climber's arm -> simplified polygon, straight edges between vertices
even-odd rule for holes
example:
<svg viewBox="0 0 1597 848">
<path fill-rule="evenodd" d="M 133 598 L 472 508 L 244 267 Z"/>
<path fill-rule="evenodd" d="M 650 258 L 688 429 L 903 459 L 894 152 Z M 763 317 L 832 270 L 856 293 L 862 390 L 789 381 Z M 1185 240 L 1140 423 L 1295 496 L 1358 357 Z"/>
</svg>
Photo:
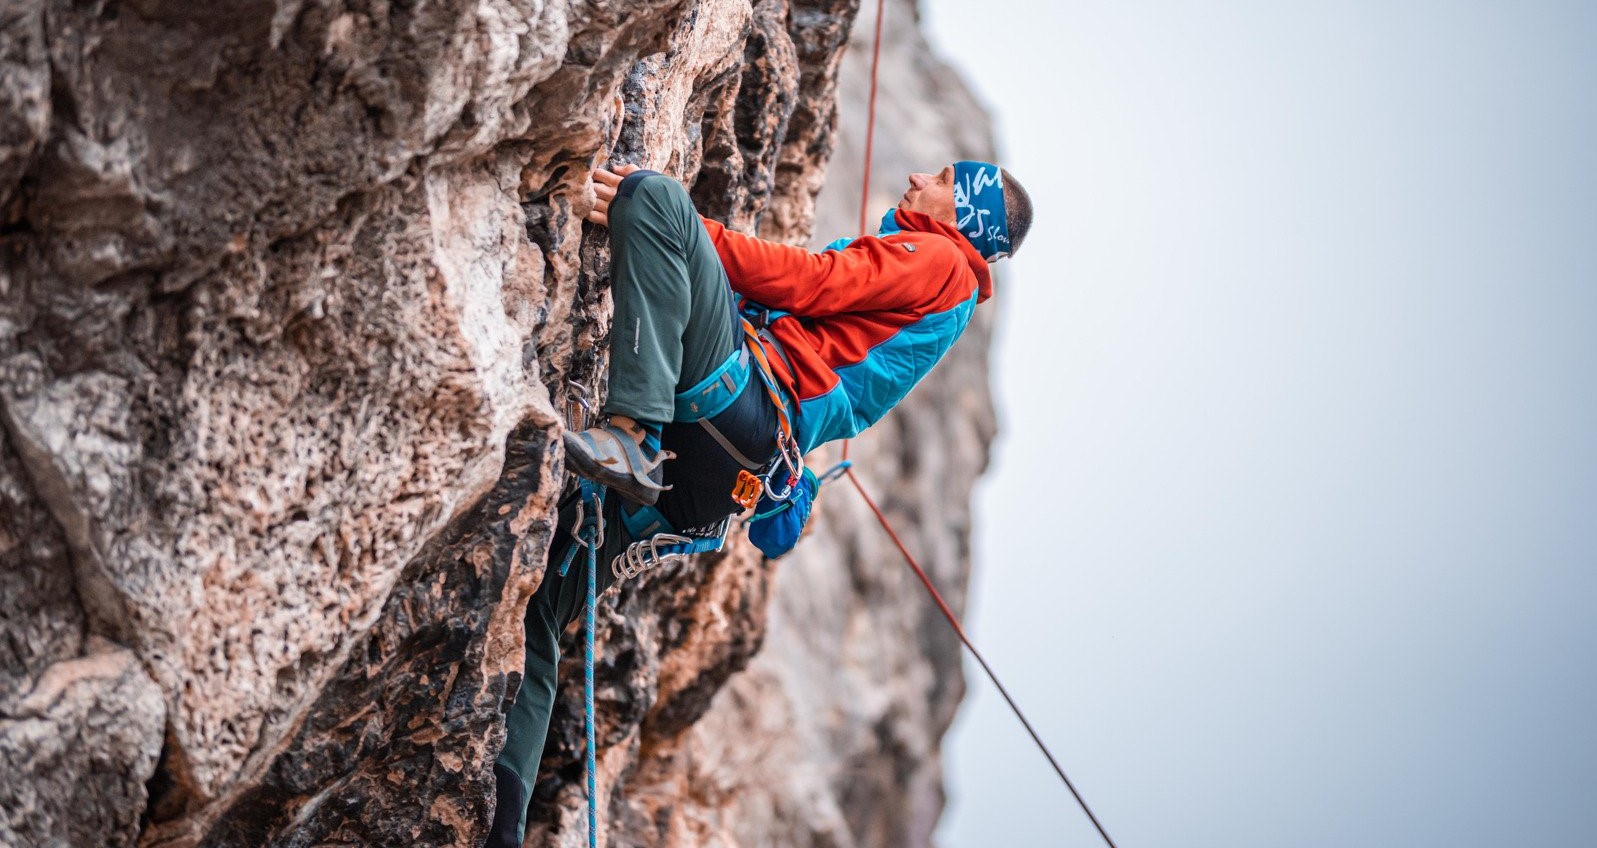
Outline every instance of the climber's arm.
<svg viewBox="0 0 1597 848">
<path fill-rule="evenodd" d="M 875 237 L 858 238 L 844 250 L 813 254 L 800 248 L 760 239 L 730 230 L 718 222 L 703 217 L 703 222 L 735 291 L 764 306 L 804 316 L 819 317 L 854 312 L 915 310 L 938 296 L 940 287 L 963 267 L 965 260 L 946 238 L 903 233 L 890 241 Z M 620 165 L 613 171 L 596 167 L 592 180 L 595 202 L 586 217 L 591 222 L 608 225 L 608 210 L 624 177 L 639 169 L 636 165 Z"/>
<path fill-rule="evenodd" d="M 870 236 L 854 240 L 847 249 L 814 254 L 803 249 L 749 236 L 729 229 L 718 222 L 704 218 L 705 225 L 735 291 L 764 306 L 804 316 L 818 317 L 853 312 L 915 309 L 924 305 L 965 261 L 956 248 L 942 237 L 905 234 L 890 241 Z"/>
</svg>

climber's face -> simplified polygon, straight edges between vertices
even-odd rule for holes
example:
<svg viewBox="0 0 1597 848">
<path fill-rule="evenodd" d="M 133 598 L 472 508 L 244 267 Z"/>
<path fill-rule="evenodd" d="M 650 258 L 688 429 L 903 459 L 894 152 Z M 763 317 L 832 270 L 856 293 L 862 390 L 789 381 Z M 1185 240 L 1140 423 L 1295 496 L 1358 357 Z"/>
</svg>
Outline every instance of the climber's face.
<svg viewBox="0 0 1597 848">
<path fill-rule="evenodd" d="M 908 176 L 909 188 L 901 199 L 898 208 L 923 213 L 936 220 L 952 224 L 956 222 L 954 190 L 954 165 L 948 165 L 936 174 L 913 173 Z"/>
</svg>

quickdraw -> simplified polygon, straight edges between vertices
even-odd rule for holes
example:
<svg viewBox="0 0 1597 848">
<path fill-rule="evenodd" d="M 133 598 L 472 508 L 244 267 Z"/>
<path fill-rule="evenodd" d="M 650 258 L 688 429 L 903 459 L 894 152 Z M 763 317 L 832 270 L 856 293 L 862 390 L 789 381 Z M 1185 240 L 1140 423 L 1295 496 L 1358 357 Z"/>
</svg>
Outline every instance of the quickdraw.
<svg viewBox="0 0 1597 848">
<path fill-rule="evenodd" d="M 606 528 L 602 508 L 604 488 L 579 477 L 580 491 L 571 533 L 576 542 L 570 547 L 559 571 L 559 576 L 566 576 L 577 550 L 584 547 L 591 547 L 595 552 L 604 545 Z M 594 505 L 592 515 L 585 514 L 585 506 L 591 500 Z M 582 534 L 592 531 L 587 538 Z"/>
<path fill-rule="evenodd" d="M 824 485 L 841 477 L 853 466 L 852 460 L 844 459 L 822 474 L 818 478 L 818 485 Z"/>
</svg>

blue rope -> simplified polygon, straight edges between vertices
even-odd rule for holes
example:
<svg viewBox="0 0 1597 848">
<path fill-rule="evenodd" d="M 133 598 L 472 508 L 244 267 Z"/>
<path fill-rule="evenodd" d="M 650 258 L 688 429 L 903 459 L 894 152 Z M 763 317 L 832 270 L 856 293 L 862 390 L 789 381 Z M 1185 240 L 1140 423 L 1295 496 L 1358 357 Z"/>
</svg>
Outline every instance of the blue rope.
<svg viewBox="0 0 1597 848">
<path fill-rule="evenodd" d="M 569 547 L 560 567 L 558 573 L 562 578 L 566 576 L 573 561 L 579 545 L 574 544 Z M 579 536 L 578 538 L 584 546 L 587 542 Z"/>
<path fill-rule="evenodd" d="M 597 848 L 596 741 L 595 716 L 595 679 L 594 668 L 597 585 L 597 523 L 602 521 L 602 489 L 594 493 L 593 505 L 594 527 L 588 534 L 587 582 L 585 619 L 585 723 L 587 750 L 588 834 L 588 848 Z"/>
</svg>

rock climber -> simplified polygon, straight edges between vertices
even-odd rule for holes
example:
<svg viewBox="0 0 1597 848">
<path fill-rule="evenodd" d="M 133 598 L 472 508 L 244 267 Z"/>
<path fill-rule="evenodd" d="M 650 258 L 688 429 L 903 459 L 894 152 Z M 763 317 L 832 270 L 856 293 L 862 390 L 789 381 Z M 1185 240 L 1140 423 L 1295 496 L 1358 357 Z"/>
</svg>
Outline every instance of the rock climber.
<svg viewBox="0 0 1597 848">
<path fill-rule="evenodd" d="M 667 176 L 629 164 L 592 172 L 596 201 L 587 220 L 609 228 L 613 311 L 606 421 L 563 437 L 568 469 L 619 496 L 603 498 L 603 537 L 597 546 L 599 592 L 672 554 L 718 548 L 730 517 L 758 504 L 757 520 L 774 501 L 814 497 L 815 477 L 802 469 L 801 455 L 824 443 L 855 436 L 883 416 L 933 367 L 965 329 L 976 306 L 992 295 L 990 264 L 1015 252 L 1029 229 L 1033 209 L 1026 192 L 1006 171 L 986 162 L 960 161 L 934 174 L 912 173 L 899 204 L 884 217 L 878 236 L 836 241 L 820 254 L 744 235 L 698 215 L 683 185 Z M 555 697 L 560 634 L 585 605 L 586 557 L 568 558 L 586 502 L 575 487 L 562 500 L 546 572 L 527 609 L 525 674 L 506 723 L 506 742 L 496 762 L 497 804 L 487 847 L 519 848 Z M 796 543 L 803 517 L 784 538 L 756 541 L 771 557 Z"/>
</svg>

